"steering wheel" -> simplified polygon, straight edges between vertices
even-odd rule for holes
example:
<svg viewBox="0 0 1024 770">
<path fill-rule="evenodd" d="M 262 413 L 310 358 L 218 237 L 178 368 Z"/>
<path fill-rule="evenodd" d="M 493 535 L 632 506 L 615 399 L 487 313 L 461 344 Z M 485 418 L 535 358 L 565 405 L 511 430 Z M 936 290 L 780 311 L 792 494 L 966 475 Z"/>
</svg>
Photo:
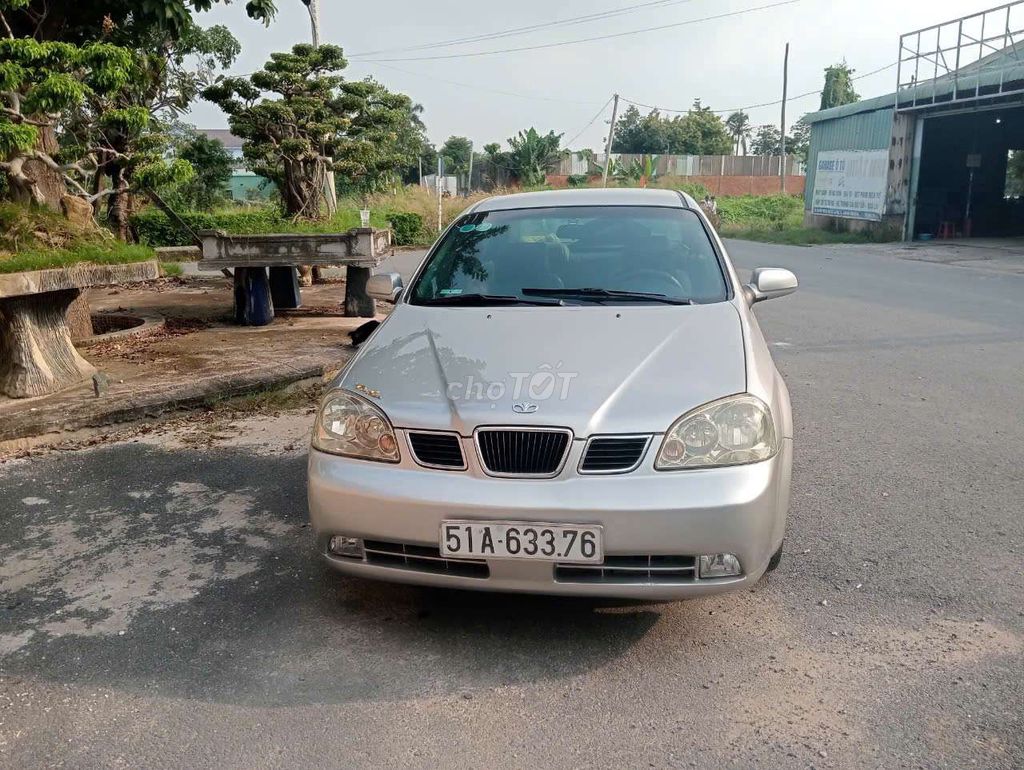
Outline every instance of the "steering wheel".
<svg viewBox="0 0 1024 770">
<path fill-rule="evenodd" d="M 613 288 L 631 291 L 638 291 L 656 293 L 676 294 L 680 296 L 686 296 L 686 290 L 678 279 L 669 272 L 655 269 L 643 269 L 637 271 L 621 272 L 614 277 L 612 282 Z M 670 291 L 661 291 L 651 288 L 651 278 L 655 285 L 670 287 Z"/>
</svg>

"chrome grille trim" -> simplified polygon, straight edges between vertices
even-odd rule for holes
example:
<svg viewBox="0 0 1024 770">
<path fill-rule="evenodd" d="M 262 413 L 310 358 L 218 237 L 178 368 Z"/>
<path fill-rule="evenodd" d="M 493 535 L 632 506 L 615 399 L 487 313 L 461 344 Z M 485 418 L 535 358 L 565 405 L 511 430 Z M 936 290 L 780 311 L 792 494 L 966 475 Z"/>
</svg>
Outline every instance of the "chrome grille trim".
<svg viewBox="0 0 1024 770">
<path fill-rule="evenodd" d="M 489 476 L 507 478 L 554 478 L 561 473 L 573 444 L 573 433 L 569 428 L 524 426 L 481 426 L 474 431 L 473 438 L 482 469 Z M 546 434 L 545 438 L 539 438 L 533 441 L 519 441 L 513 434 Z M 546 470 L 535 472 L 518 472 L 501 468 L 538 467 Z M 559 442 L 564 442 L 560 454 L 557 450 Z M 557 441 L 553 444 L 546 436 L 553 437 Z"/>
<path fill-rule="evenodd" d="M 608 475 L 629 473 L 637 469 L 642 463 L 653 440 L 653 436 L 649 434 L 640 434 L 636 435 L 603 435 L 593 436 L 588 439 L 580 460 L 578 471 L 581 475 Z M 592 458 L 591 453 L 601 452 L 606 465 L 613 450 L 619 450 L 619 455 L 624 457 L 628 454 L 629 463 L 600 468 L 587 468 L 588 461 L 597 458 Z M 619 447 L 614 446 L 615 442 L 619 442 Z M 635 449 L 638 444 L 640 449 Z"/>
<path fill-rule="evenodd" d="M 424 467 L 435 469 L 451 471 L 465 471 L 468 467 L 462 445 L 461 436 L 456 432 L 421 430 L 406 430 L 406 436 L 412 457 L 416 463 Z M 457 464 L 437 462 L 443 454 L 448 454 L 452 458 L 451 449 L 457 449 L 459 460 Z M 451 447 L 441 447 L 437 439 L 450 438 L 453 442 Z M 434 439 L 434 446 L 429 445 L 431 439 Z M 418 452 L 416 443 L 420 444 Z"/>
<path fill-rule="evenodd" d="M 696 556 L 652 555 L 620 556 L 606 555 L 603 565 L 555 564 L 555 581 L 561 583 L 572 583 L 640 585 L 690 584 L 698 581 Z"/>
<path fill-rule="evenodd" d="M 370 565 L 420 572 L 471 578 L 485 579 L 489 577 L 489 568 L 485 560 L 451 558 L 442 556 L 438 547 L 372 540 L 364 540 L 365 562 Z"/>
</svg>

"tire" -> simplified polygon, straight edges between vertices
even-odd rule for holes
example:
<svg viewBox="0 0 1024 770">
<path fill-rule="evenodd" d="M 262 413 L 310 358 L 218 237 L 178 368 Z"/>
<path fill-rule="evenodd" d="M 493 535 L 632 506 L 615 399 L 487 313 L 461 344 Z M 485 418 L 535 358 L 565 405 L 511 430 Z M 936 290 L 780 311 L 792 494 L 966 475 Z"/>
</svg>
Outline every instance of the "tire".
<svg viewBox="0 0 1024 770">
<path fill-rule="evenodd" d="M 779 566 L 781 562 L 783 553 L 784 541 L 771 558 L 768 564 L 766 571 L 768 573 L 775 571 Z"/>
</svg>

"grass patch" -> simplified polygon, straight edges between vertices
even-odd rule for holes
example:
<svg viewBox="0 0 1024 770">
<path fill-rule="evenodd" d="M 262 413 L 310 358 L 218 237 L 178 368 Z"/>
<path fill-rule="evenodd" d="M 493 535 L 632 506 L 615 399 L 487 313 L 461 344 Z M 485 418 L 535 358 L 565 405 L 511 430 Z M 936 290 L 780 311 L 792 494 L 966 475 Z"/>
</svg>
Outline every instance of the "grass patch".
<svg viewBox="0 0 1024 770">
<path fill-rule="evenodd" d="M 108 232 L 97 227 L 78 227 L 58 213 L 44 209 L 3 202 L 0 206 L 0 274 L 69 267 L 76 264 L 89 263 L 101 265 L 132 263 L 152 259 L 154 252 L 149 247 L 120 243 Z"/>
<path fill-rule="evenodd" d="M 182 266 L 180 263 L 172 262 L 160 262 L 159 266 L 162 275 L 172 277 L 178 277 L 182 276 L 184 271 Z"/>
<path fill-rule="evenodd" d="M 143 261 L 153 258 L 154 252 L 150 247 L 113 242 L 108 244 L 81 244 L 61 249 L 30 249 L 11 254 L 0 253 L 0 273 L 9 273 L 67 267 L 78 264 L 87 263 L 100 265 L 121 264 Z"/>
<path fill-rule="evenodd" d="M 320 382 L 299 381 L 299 382 L 266 390 L 256 391 L 239 396 L 211 399 L 208 403 L 209 408 L 216 413 L 238 416 L 264 414 L 293 409 L 315 407 L 323 393 L 324 385 Z"/>
</svg>

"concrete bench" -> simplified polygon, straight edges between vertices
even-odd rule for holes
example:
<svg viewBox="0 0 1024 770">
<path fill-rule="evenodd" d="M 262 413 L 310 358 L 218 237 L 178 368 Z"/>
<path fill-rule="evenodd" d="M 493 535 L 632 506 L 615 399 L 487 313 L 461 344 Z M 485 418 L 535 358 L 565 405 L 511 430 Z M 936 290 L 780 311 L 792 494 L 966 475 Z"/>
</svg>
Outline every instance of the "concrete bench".
<svg viewBox="0 0 1024 770">
<path fill-rule="evenodd" d="M 251 235 L 230 235 L 220 230 L 204 230 L 197 233 L 202 243 L 202 257 L 197 266 L 202 270 L 233 269 L 235 318 L 238 323 L 246 325 L 265 325 L 274 318 L 274 308 L 297 308 L 301 303 L 295 269 L 303 265 L 347 267 L 345 316 L 372 317 L 375 313 L 374 303 L 366 292 L 366 283 L 371 271 L 383 261 L 391 246 L 391 231 L 387 229 L 355 228 L 344 233 L 318 234 L 295 233 Z"/>
<path fill-rule="evenodd" d="M 80 382 L 95 373 L 95 368 L 79 355 L 73 344 L 67 318 L 68 309 L 86 287 L 146 281 L 159 278 L 159 267 L 155 260 L 134 263 L 111 265 L 78 265 L 66 268 L 0 274 L 0 392 L 13 398 L 47 395 Z"/>
</svg>

